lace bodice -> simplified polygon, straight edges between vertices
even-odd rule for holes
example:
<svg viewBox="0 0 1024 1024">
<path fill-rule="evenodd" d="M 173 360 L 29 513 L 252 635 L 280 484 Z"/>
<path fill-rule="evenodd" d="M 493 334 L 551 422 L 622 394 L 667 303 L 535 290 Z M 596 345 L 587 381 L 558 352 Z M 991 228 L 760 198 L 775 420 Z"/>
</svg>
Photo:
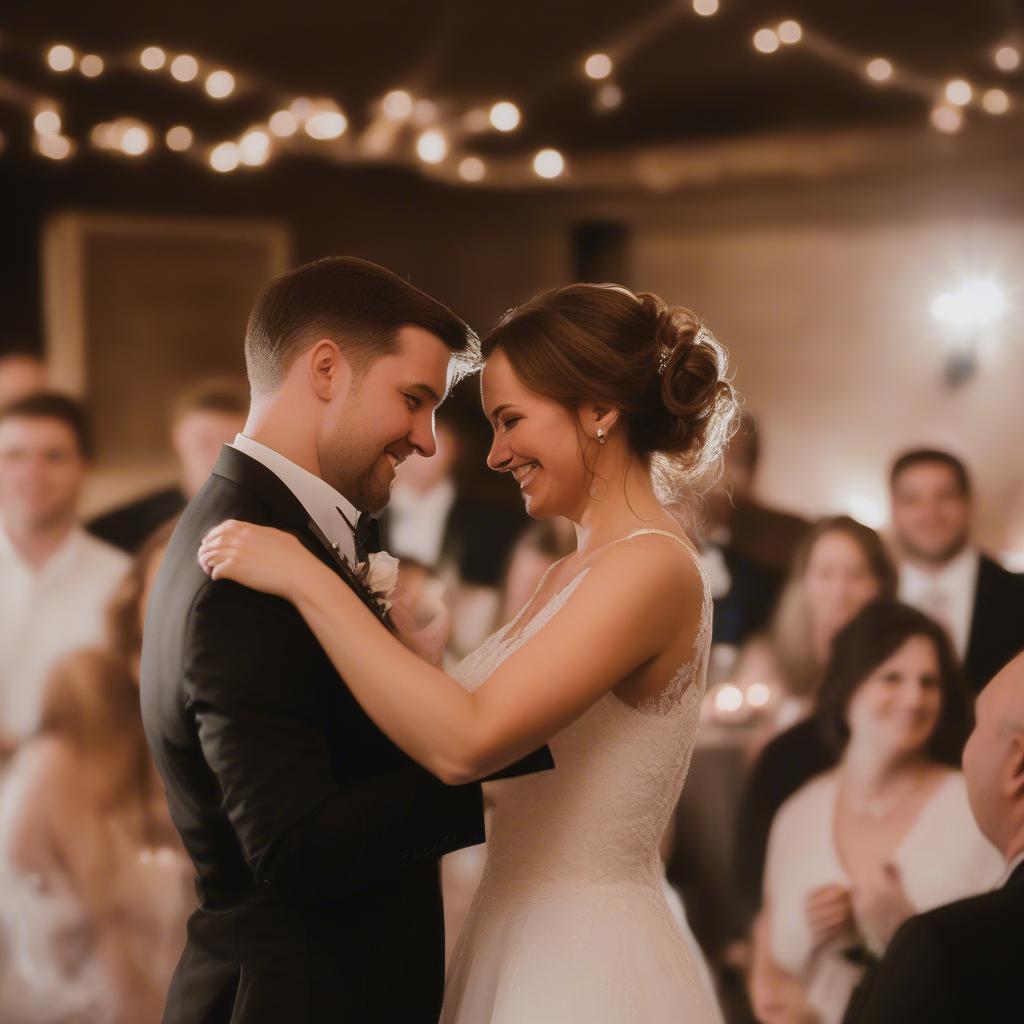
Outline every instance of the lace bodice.
<svg viewBox="0 0 1024 1024">
<path fill-rule="evenodd" d="M 549 743 L 557 766 L 554 771 L 487 784 L 494 809 L 484 887 L 496 885 L 505 893 L 517 888 L 537 894 L 548 884 L 564 891 L 567 886 L 603 884 L 645 888 L 654 893 L 660 885 L 658 847 L 684 783 L 693 750 L 704 689 L 711 628 L 711 590 L 698 558 L 682 540 L 664 531 L 638 530 L 617 544 L 641 535 L 659 534 L 671 538 L 691 554 L 703 580 L 704 595 L 701 616 L 691 655 L 656 697 L 633 707 L 611 691 Z M 585 568 L 519 629 L 520 616 L 485 641 L 456 668 L 454 675 L 467 689 L 477 689 L 511 655 L 547 625 L 569 601 L 591 567 Z"/>
</svg>

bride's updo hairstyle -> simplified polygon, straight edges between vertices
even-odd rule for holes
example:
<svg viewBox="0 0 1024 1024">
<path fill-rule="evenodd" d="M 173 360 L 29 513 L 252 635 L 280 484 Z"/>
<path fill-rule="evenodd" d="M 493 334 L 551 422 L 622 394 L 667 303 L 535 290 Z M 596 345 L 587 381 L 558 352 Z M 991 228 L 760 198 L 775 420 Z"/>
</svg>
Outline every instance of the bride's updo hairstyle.
<svg viewBox="0 0 1024 1024">
<path fill-rule="evenodd" d="M 739 402 L 729 379 L 726 352 L 693 312 L 683 307 L 671 307 L 653 293 L 634 293 L 621 286 L 609 284 L 573 284 L 544 292 L 507 312 L 481 344 L 485 360 L 501 348 L 521 383 L 534 393 L 553 399 L 573 411 L 580 402 L 601 402 L 619 409 L 634 454 L 649 461 L 656 490 L 663 501 L 679 500 L 682 488 L 711 480 L 731 433 Z"/>
</svg>

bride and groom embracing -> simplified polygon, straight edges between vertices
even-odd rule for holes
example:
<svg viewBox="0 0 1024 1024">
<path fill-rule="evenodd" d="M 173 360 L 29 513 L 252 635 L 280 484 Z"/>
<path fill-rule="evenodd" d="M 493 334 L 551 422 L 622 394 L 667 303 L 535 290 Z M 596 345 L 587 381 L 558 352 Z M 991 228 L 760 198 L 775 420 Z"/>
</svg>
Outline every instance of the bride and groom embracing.
<svg viewBox="0 0 1024 1024">
<path fill-rule="evenodd" d="M 149 603 L 142 668 L 142 715 L 173 818 L 196 868 L 200 903 L 167 999 L 167 1024 L 318 1022 L 488 1024 L 717 1023 L 718 1007 L 662 895 L 658 846 L 684 782 L 696 735 L 710 639 L 710 594 L 696 554 L 662 503 L 668 488 L 699 476 L 720 455 L 736 405 L 719 345 L 690 312 L 620 287 L 578 284 L 545 293 L 509 312 L 483 342 L 445 307 L 383 268 L 340 256 L 277 277 L 256 300 L 244 342 L 253 403 L 244 434 L 224 449 L 211 477 L 180 518 Z M 578 550 L 551 567 L 526 607 L 449 675 L 439 667 L 438 639 L 367 586 L 366 515 L 386 506 L 397 463 L 434 452 L 433 413 L 456 377 L 482 365 L 482 404 L 495 434 L 487 465 L 514 474 L 531 517 L 567 516 L 577 526 Z M 439 856 L 483 840 L 482 783 L 495 807 L 486 870 L 444 982 Z"/>
</svg>

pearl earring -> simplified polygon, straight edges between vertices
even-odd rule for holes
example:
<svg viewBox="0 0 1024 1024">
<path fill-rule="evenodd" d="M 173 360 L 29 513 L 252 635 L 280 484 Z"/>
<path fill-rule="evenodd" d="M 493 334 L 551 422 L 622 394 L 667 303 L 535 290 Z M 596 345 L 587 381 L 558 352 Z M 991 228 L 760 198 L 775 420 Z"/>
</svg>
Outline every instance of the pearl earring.
<svg viewBox="0 0 1024 1024">
<path fill-rule="evenodd" d="M 600 445 L 604 445 L 607 440 L 604 429 L 599 426 L 596 433 L 596 437 Z"/>
</svg>

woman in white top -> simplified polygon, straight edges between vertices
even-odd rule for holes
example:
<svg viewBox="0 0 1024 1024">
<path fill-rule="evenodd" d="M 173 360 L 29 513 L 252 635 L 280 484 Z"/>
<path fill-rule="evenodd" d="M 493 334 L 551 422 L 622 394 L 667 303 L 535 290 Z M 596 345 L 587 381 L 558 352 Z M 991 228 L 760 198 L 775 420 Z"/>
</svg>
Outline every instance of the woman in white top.
<svg viewBox="0 0 1024 1024">
<path fill-rule="evenodd" d="M 898 926 L 909 916 L 990 888 L 1002 872 L 999 855 L 980 833 L 971 815 L 958 765 L 969 719 L 967 699 L 948 640 L 940 627 L 922 613 L 891 600 L 873 602 L 837 636 L 822 690 L 823 725 L 842 752 L 837 767 L 812 779 L 782 806 L 772 827 L 764 887 L 764 908 L 756 926 L 752 1000 L 759 1020 L 768 1024 L 838 1024 L 866 963 L 883 952 Z"/>
</svg>

